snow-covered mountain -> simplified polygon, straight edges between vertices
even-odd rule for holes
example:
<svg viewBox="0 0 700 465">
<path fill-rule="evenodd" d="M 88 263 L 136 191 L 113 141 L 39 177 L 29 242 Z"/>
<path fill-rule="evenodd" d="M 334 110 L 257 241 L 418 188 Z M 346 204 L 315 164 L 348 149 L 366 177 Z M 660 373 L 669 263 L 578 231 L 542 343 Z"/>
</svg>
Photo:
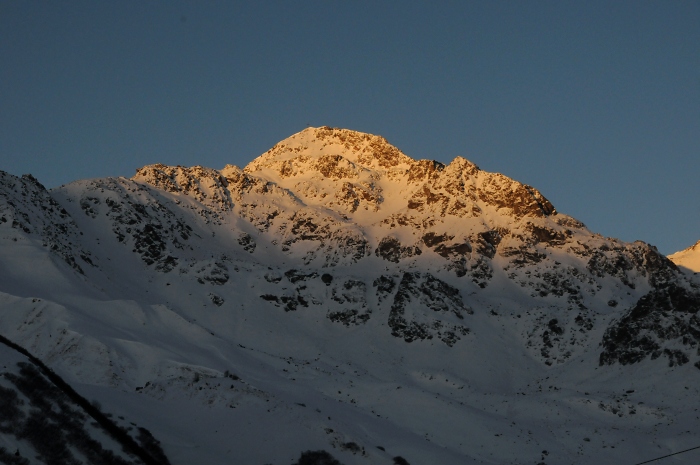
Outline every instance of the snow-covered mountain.
<svg viewBox="0 0 700 465">
<path fill-rule="evenodd" d="M 31 176 L 0 175 L 0 332 L 44 361 L 86 396 L 96 398 L 109 411 L 135 418 L 158 438 L 172 463 L 288 463 L 305 450 L 327 450 L 344 464 L 411 464 L 639 462 L 695 445 L 698 414 L 685 408 L 695 402 L 700 364 L 700 284 L 647 243 L 627 243 L 593 233 L 580 222 L 557 211 L 538 190 L 499 174 L 487 173 L 460 156 L 448 164 L 411 159 L 380 136 L 324 127 L 307 129 L 284 140 L 243 168 L 230 165 L 221 170 L 151 165 L 139 169 L 132 179 L 108 178 L 79 181 L 48 191 Z"/>
<path fill-rule="evenodd" d="M 700 241 L 694 244 L 694 245 L 673 254 L 668 257 L 673 262 L 680 267 L 684 267 L 693 272 L 700 272 Z"/>
</svg>

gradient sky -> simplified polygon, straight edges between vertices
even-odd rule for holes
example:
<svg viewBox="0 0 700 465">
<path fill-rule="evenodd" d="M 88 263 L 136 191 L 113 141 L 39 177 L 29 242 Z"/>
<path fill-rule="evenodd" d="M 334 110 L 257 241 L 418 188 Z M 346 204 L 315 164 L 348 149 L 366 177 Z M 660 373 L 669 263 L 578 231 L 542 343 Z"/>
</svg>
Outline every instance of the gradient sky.
<svg viewBox="0 0 700 465">
<path fill-rule="evenodd" d="M 14 1 L 0 0 L 0 169 L 18 175 L 30 172 L 49 188 L 78 179 L 108 176 L 132 176 L 137 168 L 154 162 L 222 168 L 226 163 L 243 166 L 281 140 L 309 125 L 342 127 L 382 135 L 410 156 L 447 162 L 460 154 L 488 171 L 498 172 L 538 188 L 560 211 L 582 220 L 591 230 L 628 241 L 645 240 L 667 254 L 692 245 L 700 236 L 700 1 L 445 1 L 441 2 L 385 1 Z"/>
</svg>

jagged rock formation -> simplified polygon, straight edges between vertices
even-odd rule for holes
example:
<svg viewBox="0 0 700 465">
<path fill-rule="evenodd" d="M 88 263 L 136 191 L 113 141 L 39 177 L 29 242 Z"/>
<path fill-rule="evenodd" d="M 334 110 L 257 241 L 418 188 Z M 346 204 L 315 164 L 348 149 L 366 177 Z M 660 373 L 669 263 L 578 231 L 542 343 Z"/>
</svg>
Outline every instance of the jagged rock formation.
<svg viewBox="0 0 700 465">
<path fill-rule="evenodd" d="M 429 274 L 423 275 L 418 272 L 411 273 L 405 272 L 400 281 L 392 304 L 388 323 L 394 336 L 403 338 L 407 343 L 416 340 L 431 339 L 435 336 L 449 346 L 453 346 L 460 336 L 466 336 L 470 330 L 459 321 L 464 319 L 464 315 L 474 313 L 463 302 L 459 290 Z M 432 315 L 441 315 L 441 319 L 436 319 Z M 453 319 L 452 324 L 446 322 Z M 433 311 L 427 314 L 425 310 Z"/>
<path fill-rule="evenodd" d="M 616 363 L 626 364 L 635 363 L 647 358 L 656 359 L 663 355 L 667 357 L 669 366 L 683 365 L 696 355 L 700 347 L 700 319 L 697 314 L 700 309 L 700 293 L 690 291 L 673 283 L 666 286 L 657 287 L 641 298 L 637 304 L 606 330 L 602 344 L 604 349 L 600 357 L 600 365 Z M 696 367 L 700 369 L 700 362 L 695 362 Z"/>
<path fill-rule="evenodd" d="M 95 266 L 94 258 L 89 251 L 80 249 L 78 238 L 80 231 L 68 212 L 49 194 L 43 185 L 31 175 L 25 175 L 19 178 L 4 172 L 0 171 L 0 227 L 5 225 L 3 239 L 15 242 L 31 239 L 41 242 L 42 246 L 47 248 L 60 257 L 75 270 L 82 274 L 84 265 Z"/>
</svg>

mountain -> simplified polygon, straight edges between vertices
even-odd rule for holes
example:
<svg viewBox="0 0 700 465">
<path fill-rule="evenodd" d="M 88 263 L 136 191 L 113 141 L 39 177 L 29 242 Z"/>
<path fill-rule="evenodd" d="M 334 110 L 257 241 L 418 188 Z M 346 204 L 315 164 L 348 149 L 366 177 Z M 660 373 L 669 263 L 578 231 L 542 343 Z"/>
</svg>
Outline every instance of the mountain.
<svg viewBox="0 0 700 465">
<path fill-rule="evenodd" d="M 668 258 L 680 267 L 683 267 L 694 272 L 700 272 L 700 240 L 692 246 L 671 255 Z"/>
<path fill-rule="evenodd" d="M 99 401 L 109 412 L 135 419 L 157 437 L 171 463 L 290 463 L 306 451 L 327 451 L 343 464 L 579 463 L 625 461 L 635 463 L 694 446 L 698 414 L 685 408 L 695 402 L 700 364 L 700 283 L 648 244 L 603 237 L 558 210 L 536 189 L 499 174 L 487 173 L 460 156 L 448 164 L 411 158 L 379 136 L 341 129 L 311 127 L 282 141 L 241 169 L 150 165 L 137 170 L 135 177 L 83 180 L 47 191 L 33 176 L 0 175 L 0 332 L 35 355 L 87 398 Z"/>
</svg>

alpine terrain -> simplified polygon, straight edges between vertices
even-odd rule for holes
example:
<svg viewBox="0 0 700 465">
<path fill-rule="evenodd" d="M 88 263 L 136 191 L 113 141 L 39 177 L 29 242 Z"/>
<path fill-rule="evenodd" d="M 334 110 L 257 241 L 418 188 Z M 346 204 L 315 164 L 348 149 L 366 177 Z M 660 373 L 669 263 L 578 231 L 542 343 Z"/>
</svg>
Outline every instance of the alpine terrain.
<svg viewBox="0 0 700 465">
<path fill-rule="evenodd" d="M 677 266 L 686 268 L 691 271 L 696 272 L 700 272 L 700 240 L 696 244 L 683 250 L 670 255 L 669 257 Z"/>
<path fill-rule="evenodd" d="M 672 261 L 644 242 L 627 243 L 591 232 L 580 221 L 559 212 L 538 190 L 499 174 L 485 172 L 461 156 L 448 164 L 411 158 L 379 136 L 321 126 L 306 129 L 282 141 L 243 168 L 229 165 L 221 169 L 154 164 L 138 169 L 134 177 L 81 180 L 48 191 L 31 174 L 18 177 L 0 171 L 0 335 L 17 348 L 1 344 L 0 462 L 11 463 L 315 464 L 541 464 L 637 463 L 699 446 L 700 281 L 683 259 Z M 76 411 L 73 421 L 105 451 L 101 458 L 74 445 L 57 452 L 40 450 L 25 424 L 44 410 L 43 429 L 72 437 L 60 408 Z M 30 375 L 40 386 L 55 383 L 35 395 L 21 380 Z M 700 461 L 698 449 L 676 457 L 678 464 Z M 124 436 L 127 446 L 108 434 L 109 428 Z M 72 390 L 75 406 L 60 399 Z M 102 416 L 113 419 L 112 428 L 100 423 Z"/>
</svg>

